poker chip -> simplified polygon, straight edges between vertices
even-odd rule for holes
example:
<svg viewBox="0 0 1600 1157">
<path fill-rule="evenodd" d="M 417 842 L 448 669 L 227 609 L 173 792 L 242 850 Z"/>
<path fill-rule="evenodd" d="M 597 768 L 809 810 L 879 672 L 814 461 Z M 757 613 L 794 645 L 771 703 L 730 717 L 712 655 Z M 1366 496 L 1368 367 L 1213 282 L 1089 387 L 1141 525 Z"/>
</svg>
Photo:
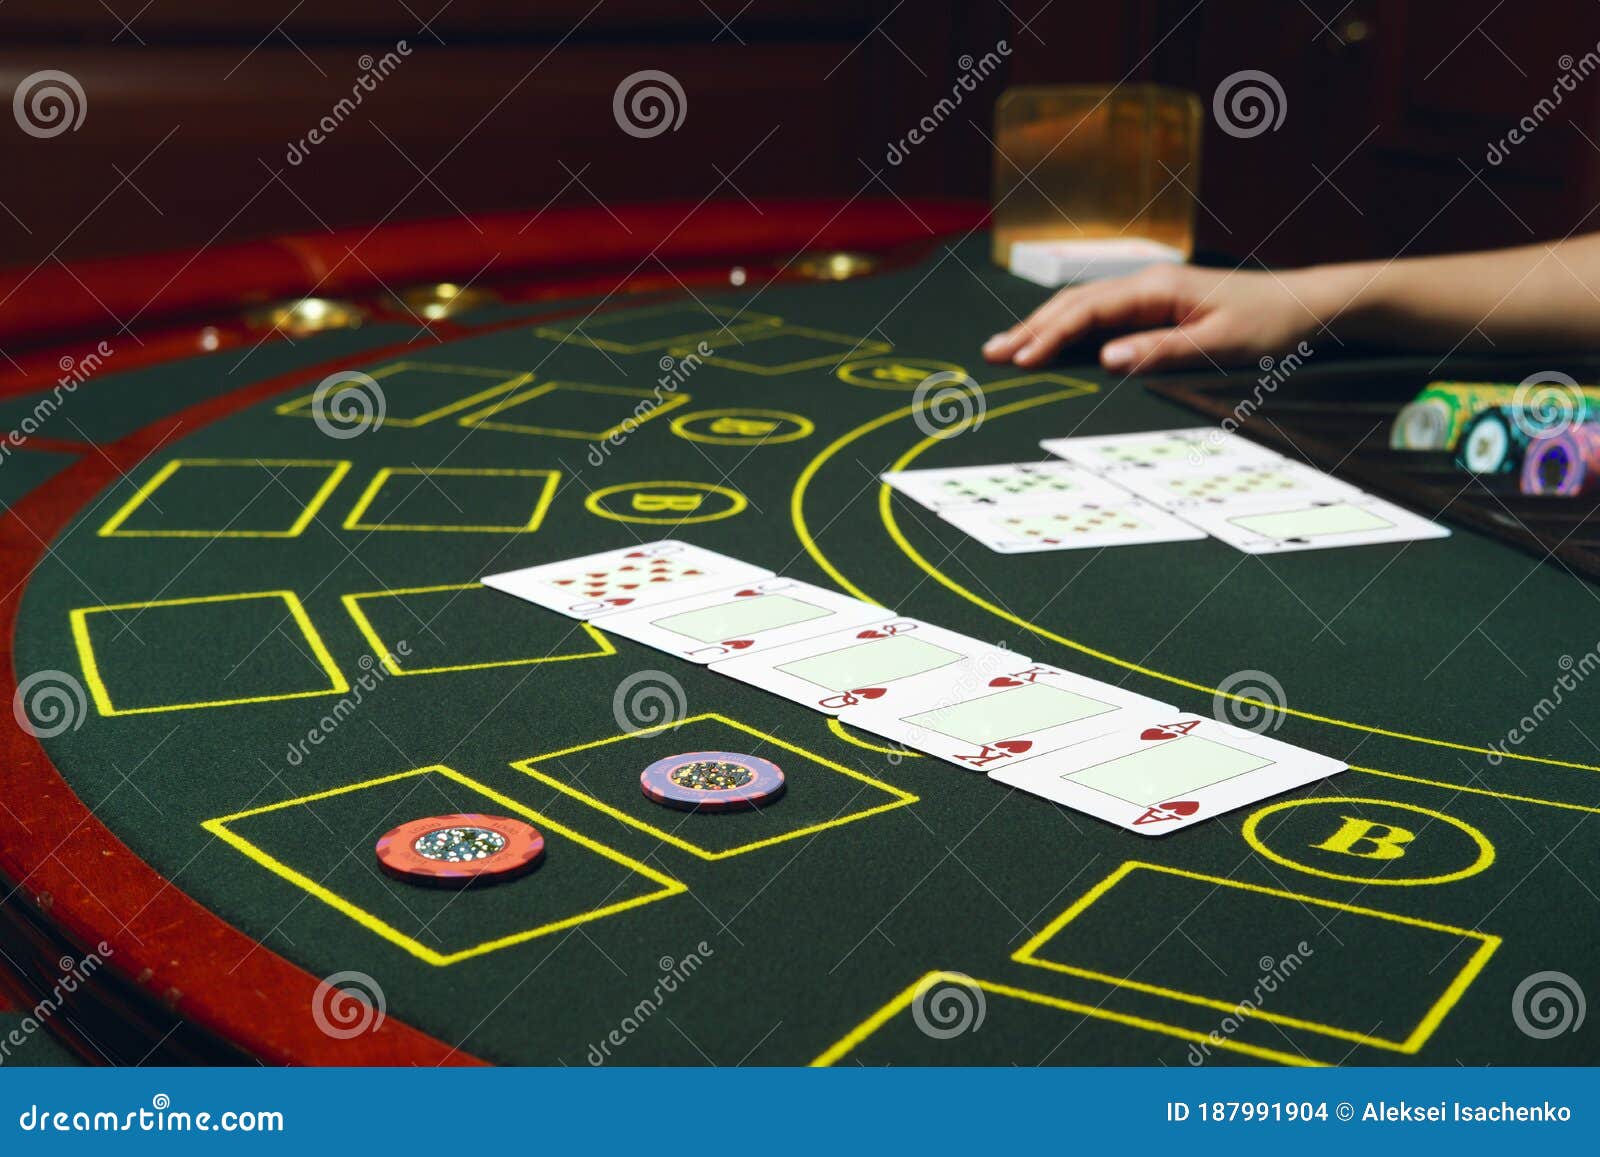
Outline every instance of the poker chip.
<svg viewBox="0 0 1600 1157">
<path fill-rule="evenodd" d="M 1600 425 L 1580 425 L 1538 436 L 1532 440 L 1525 455 L 1519 488 L 1524 495 L 1573 497 L 1590 493 L 1600 488 Z"/>
<path fill-rule="evenodd" d="M 707 751 L 672 755 L 656 761 L 645 768 L 640 777 L 641 789 L 647 798 L 657 803 L 682 810 L 717 812 L 751 809 L 773 801 L 783 793 L 786 783 L 784 774 L 775 763 L 751 755 L 729 752 Z"/>
<path fill-rule="evenodd" d="M 1452 422 L 1452 412 L 1449 404 L 1440 398 L 1434 397 L 1411 402 L 1401 408 L 1395 419 L 1390 438 L 1391 448 L 1406 450 L 1443 450 L 1449 448 L 1450 430 Z"/>
<path fill-rule="evenodd" d="M 544 855 L 545 841 L 541 833 L 526 822 L 512 818 L 468 813 L 423 817 L 397 826 L 378 839 L 375 850 L 381 866 L 390 874 L 410 882 L 458 885 L 480 880 L 506 880 L 532 869 Z"/>
<path fill-rule="evenodd" d="M 1484 411 L 1471 419 L 1464 429 L 1457 448 L 1456 463 L 1459 468 L 1475 474 L 1486 475 L 1514 473 L 1520 470 L 1530 439 L 1527 420 L 1519 422 L 1510 408 L 1496 407 Z"/>
</svg>

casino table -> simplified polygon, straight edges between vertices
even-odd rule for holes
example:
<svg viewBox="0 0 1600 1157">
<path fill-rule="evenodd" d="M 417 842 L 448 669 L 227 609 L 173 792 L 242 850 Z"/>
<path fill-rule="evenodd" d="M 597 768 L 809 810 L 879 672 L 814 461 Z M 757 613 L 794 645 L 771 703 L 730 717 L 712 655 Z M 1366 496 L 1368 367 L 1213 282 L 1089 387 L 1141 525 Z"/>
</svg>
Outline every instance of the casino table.
<svg viewBox="0 0 1600 1157">
<path fill-rule="evenodd" d="M 18 725 L 7 730 L 0 815 L 6 955 L 31 990 L 65 1002 L 49 1026 L 88 1060 L 391 1065 L 1576 1064 L 1600 1059 L 1580 1012 L 1600 954 L 1598 593 L 1586 579 L 1470 525 L 1441 540 L 1258 557 L 1209 540 L 1018 555 L 993 553 L 880 483 L 884 470 L 1042 460 L 1040 438 L 1196 426 L 1211 420 L 1074 350 L 1041 371 L 983 365 L 978 346 L 1045 296 L 989 263 L 981 206 L 866 201 L 648 206 L 406 225 L 15 275 L 5 284 L 36 347 L 2 387 L 6 675 Z M 873 737 L 776 696 L 479 585 L 481 575 L 669 537 L 711 549 L 1348 762 L 1343 774 L 1162 838 L 1144 838 Z M 517 816 L 545 835 L 544 862 L 517 879 L 451 890 L 381 872 L 374 842 L 406 820 L 455 812 Z M 746 751 L 782 765 L 789 790 L 768 808 L 726 815 L 666 811 L 639 793 L 640 770 L 665 754 Z M 248 311 L 309 294 L 359 307 L 364 325 L 251 330 Z M 1246 436 L 1269 436 L 1297 407 L 1293 375 L 1243 425 Z M 1453 366 L 1428 357 L 1380 364 L 1412 393 Z M 431 312 L 409 287 L 447 281 L 492 290 Z M 964 414 L 926 388 L 932 374 L 965 375 Z M 94 976 L 61 997 L 59 977 L 92 957 Z"/>
</svg>

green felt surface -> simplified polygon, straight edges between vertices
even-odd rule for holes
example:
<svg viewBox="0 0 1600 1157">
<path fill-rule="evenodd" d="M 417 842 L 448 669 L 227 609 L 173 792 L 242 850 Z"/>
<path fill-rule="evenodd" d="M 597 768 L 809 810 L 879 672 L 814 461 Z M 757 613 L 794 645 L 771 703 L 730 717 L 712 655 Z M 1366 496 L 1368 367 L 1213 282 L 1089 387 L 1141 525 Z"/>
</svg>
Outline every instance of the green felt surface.
<svg viewBox="0 0 1600 1157">
<path fill-rule="evenodd" d="M 55 1038 L 28 1011 L 6 1010 L 0 1012 L 0 1067 L 78 1067 L 84 1062 Z"/>
<path fill-rule="evenodd" d="M 291 590 L 351 689 L 344 694 L 88 719 L 46 745 L 74 789 L 121 838 L 186 892 L 316 976 L 357 969 L 379 981 L 391 1014 L 487 1060 L 516 1063 L 805 1063 L 845 1040 L 842 1063 L 1188 1063 L 1189 1035 L 1224 1034 L 1204 1062 L 1567 1063 L 1600 1059 L 1589 1031 L 1538 1039 L 1516 1027 L 1511 994 L 1530 973 L 1556 969 L 1592 986 L 1600 934 L 1595 824 L 1600 772 L 1463 751 L 1503 740 L 1572 667 L 1574 684 L 1513 753 L 1600 765 L 1592 728 L 1600 683 L 1575 678 L 1597 638 L 1592 587 L 1466 530 L 1441 541 L 1251 558 L 1211 540 L 1064 553 L 997 555 L 896 494 L 885 500 L 906 545 L 940 573 L 931 577 L 888 531 L 875 478 L 923 440 L 901 390 L 847 385 L 825 368 L 766 375 L 729 368 L 764 343 L 733 341 L 662 389 L 661 346 L 631 354 L 550 340 L 521 327 L 422 349 L 411 360 L 658 393 L 677 408 L 638 422 L 636 397 L 596 394 L 578 416 L 593 433 L 635 416 L 615 443 L 461 424 L 465 411 L 338 440 L 267 402 L 172 442 L 63 533 L 26 588 L 16 668 L 83 672 L 68 624 L 75 607 Z M 1260 825 L 1275 860 L 1241 838 L 1248 808 L 1161 840 L 1143 839 L 939 762 L 855 747 L 808 709 L 619 638 L 600 643 L 572 621 L 486 592 L 438 592 L 481 575 L 671 535 L 828 587 L 839 585 L 799 536 L 791 511 L 802 474 L 804 523 L 830 567 L 887 607 L 1208 714 L 1214 688 L 1244 671 L 1270 674 L 1295 710 L 1273 734 L 1363 767 L 1475 790 L 1353 772 L 1290 796 L 1339 800 L 1273 813 Z M 893 343 L 897 355 L 962 363 L 986 386 L 1018 375 L 979 363 L 981 340 L 1037 304 L 1043 293 L 988 266 L 981 238 L 919 266 L 860 281 L 709 297 L 822 332 Z M 219 625 L 192 604 L 142 612 L 99 660 L 113 702 L 190 703 L 198 680 L 227 700 L 312 686 L 318 650 L 288 609 Z M 352 469 L 297 538 L 101 538 L 98 527 L 171 457 L 348 460 Z M 1069 387 L 1050 378 L 992 392 L 982 426 L 924 448 L 914 468 L 1041 460 L 1039 438 L 1195 425 L 1193 415 L 1087 366 L 1061 368 L 1095 390 L 1011 410 Z M 559 470 L 556 497 L 534 533 L 343 530 L 356 501 L 382 467 Z M 455 893 L 420 890 L 380 874 L 371 847 L 387 826 L 434 811 L 512 809 L 559 828 L 544 865 L 518 882 Z M 785 797 L 754 815 L 706 816 L 664 811 L 639 794 L 639 769 L 662 754 L 743 748 L 776 760 L 791 776 Z M 595 492 L 656 481 L 736 488 L 749 504 L 732 517 L 672 526 L 597 517 Z M 917 1026 L 915 1004 L 849 1036 L 926 973 L 943 968 L 986 981 L 982 1028 L 952 1035 Z M 744 407 L 790 411 L 816 423 L 810 437 L 756 447 L 691 441 L 672 432 L 677 416 Z M 1027 942 L 1131 859 L 1205 877 L 1131 873 L 1036 952 L 1077 972 L 1012 959 Z M 1320 848 L 1350 819 L 1409 828 L 1403 855 L 1383 861 Z M 1261 1007 L 1278 1018 L 1229 1016 L 1290 953 L 1306 962 Z M 103 429 L 138 425 L 151 411 L 108 376 Z M 438 765 L 449 768 L 248 816 L 208 831 L 207 821 Z M 575 423 L 571 400 L 518 407 L 517 424 L 553 429 Z M 629 709 L 692 716 L 682 729 L 626 737 Z M 139 373 L 172 398 L 201 387 L 193 365 Z M 1396 879 L 1457 876 L 1479 856 L 1459 822 L 1493 844 L 1493 864 L 1448 882 L 1398 887 Z M 1482 940 L 1430 925 L 1504 938 L 1486 964 L 1451 991 Z M 473 493 L 449 489 L 415 501 L 432 519 Z M 1445 1010 L 1415 1054 L 1381 1044 L 1404 1041 L 1440 1006 Z M 384 647 L 371 644 L 340 596 L 402 591 L 356 601 Z M 396 676 L 374 661 L 404 640 L 410 652 Z M 625 496 L 604 507 L 669 520 Z M 691 955 L 698 966 L 681 984 L 661 985 Z M 445 963 L 434 961 L 499 939 L 507 944 Z M 1419 359 L 1417 385 L 1448 371 Z M 219 490 L 247 508 L 254 490 Z M 797 357 L 804 340 L 769 337 Z"/>
</svg>

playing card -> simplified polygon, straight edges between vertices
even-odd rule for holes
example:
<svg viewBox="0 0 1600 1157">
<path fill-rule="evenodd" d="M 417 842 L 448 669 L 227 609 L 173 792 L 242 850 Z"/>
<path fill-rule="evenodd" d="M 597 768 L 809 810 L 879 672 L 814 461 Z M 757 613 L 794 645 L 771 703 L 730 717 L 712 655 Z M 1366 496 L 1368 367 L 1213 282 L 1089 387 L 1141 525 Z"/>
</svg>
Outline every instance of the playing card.
<svg viewBox="0 0 1600 1157">
<path fill-rule="evenodd" d="M 996 675 L 1028 660 L 1015 652 L 913 619 L 898 616 L 870 624 L 711 664 L 711 670 L 832 715 L 863 703 L 881 701 L 886 708 L 924 696 L 937 688 L 979 688 Z"/>
<path fill-rule="evenodd" d="M 789 643 L 838 630 L 882 621 L 890 610 L 799 581 L 780 577 L 758 581 L 606 616 L 605 632 L 649 645 L 695 663 L 708 663 Z"/>
<path fill-rule="evenodd" d="M 637 609 L 735 584 L 774 577 L 773 572 L 690 544 L 669 539 L 486 576 L 480 580 L 484 585 L 584 621 L 630 609 Z"/>
<path fill-rule="evenodd" d="M 1282 456 L 1219 427 L 1200 427 L 1119 435 L 1046 439 L 1039 444 L 1055 456 L 1094 472 L 1112 475 L 1131 470 L 1227 462 L 1274 462 L 1282 460 Z"/>
<path fill-rule="evenodd" d="M 1281 458 L 1274 462 L 1208 462 L 1202 465 L 1128 471 L 1117 475 L 1118 482 L 1132 493 L 1172 512 L 1231 506 L 1257 501 L 1288 500 L 1315 500 L 1363 497 L 1363 491 L 1306 465 Z"/>
<path fill-rule="evenodd" d="M 881 480 L 901 493 L 931 510 L 974 504 L 1001 505 L 1036 501 L 1113 499 L 1122 493 L 1118 487 L 1087 471 L 1062 461 L 889 472 L 880 475 Z"/>
<path fill-rule="evenodd" d="M 1265 554 L 1448 537 L 1449 530 L 1393 504 L 1369 495 L 1344 499 L 1255 501 L 1213 509 L 1191 509 L 1183 511 L 1183 517 L 1213 536 L 1246 553 Z"/>
<path fill-rule="evenodd" d="M 1002 765 L 989 772 L 990 778 L 1107 821 L 1140 835 L 1159 836 L 1346 770 L 1343 762 L 1204 717 L 1166 714 L 1145 716 L 1106 734 L 1042 755 Z"/>
<path fill-rule="evenodd" d="M 1022 553 L 1202 539 L 1207 535 L 1184 520 L 1126 494 L 1118 500 L 1105 503 L 1066 503 L 1016 506 L 969 506 L 946 508 L 939 512 L 941 518 L 999 553 Z"/>
<path fill-rule="evenodd" d="M 1142 717 L 1158 712 L 1175 713 L 1176 708 L 1130 691 L 1046 665 L 1019 661 L 977 688 L 936 688 L 932 693 L 888 709 L 880 703 L 865 703 L 842 713 L 843 722 L 956 764 L 982 770 L 1026 757 L 1044 754 L 1116 729 L 1120 720 L 1131 711 Z"/>
</svg>

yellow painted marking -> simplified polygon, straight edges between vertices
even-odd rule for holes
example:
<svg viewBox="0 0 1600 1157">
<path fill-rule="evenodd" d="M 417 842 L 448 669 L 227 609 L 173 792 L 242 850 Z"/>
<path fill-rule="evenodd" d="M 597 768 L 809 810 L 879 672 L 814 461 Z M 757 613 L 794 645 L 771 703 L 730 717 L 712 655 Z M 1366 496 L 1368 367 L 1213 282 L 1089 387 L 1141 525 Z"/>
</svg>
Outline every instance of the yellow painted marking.
<svg viewBox="0 0 1600 1157">
<path fill-rule="evenodd" d="M 1428 886 L 1454 882 L 1482 872 L 1494 864 L 1496 854 L 1493 845 L 1479 829 L 1445 813 L 1417 805 L 1389 800 L 1341 796 L 1288 800 L 1269 805 L 1252 813 L 1242 825 L 1241 835 L 1252 848 L 1271 861 L 1304 873 L 1323 878 L 1366 885 L 1393 886 Z M 1449 825 L 1466 834 L 1479 850 L 1473 863 L 1453 872 L 1426 877 L 1366 876 L 1336 873 L 1315 867 L 1273 850 L 1258 833 L 1259 823 L 1269 816 L 1288 809 L 1309 805 L 1372 805 L 1409 811 Z"/>
<path fill-rule="evenodd" d="M 595 650 L 531 657 L 408 669 L 402 668 L 393 652 L 381 637 L 360 606 L 360 600 L 481 589 L 480 583 L 465 583 L 343 594 L 341 599 L 348 612 L 384 667 L 390 674 L 402 676 L 425 675 L 606 657 L 616 654 L 615 647 L 605 635 L 588 623 L 576 624 L 596 645 Z"/>
<path fill-rule="evenodd" d="M 728 369 L 764 376 L 775 376 L 800 371 L 834 366 L 844 358 L 888 353 L 893 347 L 891 343 L 801 326 L 785 324 L 736 333 L 740 347 L 785 336 L 799 336 L 820 343 L 846 347 L 834 352 L 774 365 L 746 361 L 736 356 L 715 352 L 702 358 L 704 362 Z M 669 351 L 676 357 L 698 352 L 685 347 L 674 347 Z"/>
<path fill-rule="evenodd" d="M 534 331 L 536 335 L 555 341 L 580 345 L 625 354 L 639 353 L 703 339 L 721 338 L 728 334 L 741 335 L 748 331 L 781 324 L 781 317 L 738 310 L 729 307 L 676 304 L 626 310 L 585 318 L 568 326 L 539 326 Z M 729 328 L 708 328 L 657 338 L 642 342 L 624 342 L 609 338 L 593 336 L 593 331 L 649 317 L 666 315 L 675 312 L 690 313 L 698 317 L 708 314 L 719 317 L 738 318 L 739 323 Z"/>
<path fill-rule="evenodd" d="M 342 460 L 282 459 L 274 458 L 176 458 L 169 461 L 128 499 L 97 532 L 97 537 L 207 538 L 293 538 L 303 532 L 350 469 L 351 462 Z M 126 520 L 182 467 L 196 468 L 260 468 L 264 470 L 283 468 L 309 468 L 328 471 L 327 478 L 288 527 L 279 530 L 182 529 L 121 529 Z"/>
<path fill-rule="evenodd" d="M 378 470 L 345 519 L 343 529 L 361 531 L 529 533 L 539 529 L 556 493 L 560 472 L 553 469 L 522 469 L 383 467 Z M 529 520 L 521 525 L 480 525 L 365 523 L 361 520 L 387 481 L 396 476 L 432 477 L 436 476 L 544 478 L 544 482 Z"/>
<path fill-rule="evenodd" d="M 673 418 L 670 428 L 673 433 L 690 441 L 717 445 L 754 446 L 775 445 L 804 439 L 816 431 L 814 423 L 803 415 L 781 410 L 744 407 L 736 407 L 698 411 Z M 745 432 L 720 424 L 745 422 L 758 419 L 769 427 L 770 432 L 762 433 Z M 695 423 L 707 422 L 711 422 L 703 432 L 693 428 Z M 786 421 L 793 429 L 777 433 Z"/>
<path fill-rule="evenodd" d="M 550 381 L 501 399 L 488 407 L 459 418 L 458 425 L 471 428 L 600 442 L 632 433 L 642 424 L 690 402 L 691 396 L 683 393 L 566 381 Z M 598 396 L 613 396 L 643 399 L 628 417 L 610 427 L 597 431 L 544 426 L 494 419 L 495 415 L 507 412 L 527 402 L 559 392 L 566 391 Z"/>
<path fill-rule="evenodd" d="M 532 379 L 532 373 L 467 366 L 401 361 L 364 372 L 382 385 L 382 379 L 401 372 L 475 376 L 498 379 L 497 384 L 462 397 L 428 412 L 408 417 L 395 417 L 386 412 L 389 392 L 385 393 L 386 411 L 381 424 L 402 428 L 419 427 L 520 387 Z M 284 416 L 314 418 L 318 415 L 312 407 L 316 396 L 315 392 L 275 406 L 275 413 Z"/>
<path fill-rule="evenodd" d="M 1409 1054 L 1418 1052 L 1479 973 L 1501 942 L 1501 937 L 1472 930 L 1258 885 L 1140 861 L 1127 861 L 1079 899 L 1012 955 L 1014 961 L 1078 977 L 1327 1036 L 1385 1050 Z M 1301 905 L 1314 906 L 1478 941 L 1480 945 L 1405 1039 L 1395 1040 L 1264 1010 L 1041 958 L 1036 952 L 1129 874 L 1139 870 L 1157 872 L 1226 888 L 1275 897 Z"/>
<path fill-rule="evenodd" d="M 903 534 L 893 513 L 890 488 L 885 484 L 879 490 L 879 516 L 892 540 L 910 562 L 948 590 L 995 617 L 1083 655 L 1141 675 L 1212 696 L 1219 696 L 1317 723 L 1452 750 L 1584 771 L 1600 771 L 1600 766 L 1531 755 L 1495 751 L 1488 748 L 1367 725 L 1277 704 L 1269 704 L 1123 659 L 1064 636 L 1007 611 L 956 582 L 921 555 Z M 798 539 L 809 556 L 846 592 L 863 601 L 878 602 L 842 573 L 819 548 L 805 520 L 804 505 L 806 491 L 821 467 L 847 445 L 913 413 L 914 405 L 888 412 L 848 431 L 822 449 L 802 471 L 791 494 L 791 519 Z M 989 409 L 986 420 L 1079 396 L 1096 387 L 1084 382 L 1084 388 L 1056 392 Z M 900 457 L 889 469 L 904 470 L 940 438 L 924 438 Z M 1027 384 L 1031 378 L 1017 382 L 985 385 L 985 394 L 1009 384 Z"/>
<path fill-rule="evenodd" d="M 514 762 L 512 767 L 600 811 L 618 821 L 643 831 L 662 841 L 707 861 L 722 860 L 839 827 L 919 801 L 919 797 L 819 755 L 715 712 L 707 712 L 657 727 L 597 740 Z M 654 826 L 538 770 L 538 763 L 662 732 L 705 721 L 720 723 L 895 797 L 891 802 L 720 851 L 702 847 L 674 833 Z"/>
<path fill-rule="evenodd" d="M 1016 999 L 1205 1046 L 1294 1067 L 1327 1067 L 1322 1063 L 1301 1056 L 1225 1038 L 1213 1039 L 1204 1034 L 1181 1027 L 989 981 L 973 978 L 960 973 L 936 970 L 925 974 L 811 1062 L 811 1067 L 829 1067 L 846 1057 L 889 1021 L 909 1008 L 924 985 L 949 984 L 976 987 L 988 994 Z"/>
<path fill-rule="evenodd" d="M 888 747 L 875 744 L 862 739 L 850 733 L 837 717 L 828 716 L 826 727 L 839 739 L 854 746 L 870 751 L 890 756 L 898 756 L 908 758 L 922 758 L 923 754 L 907 748 Z"/>
<path fill-rule="evenodd" d="M 735 516 L 747 508 L 748 501 L 742 493 L 729 487 L 701 482 L 674 480 L 621 483 L 589 492 L 585 500 L 585 508 L 591 513 L 603 518 L 628 523 L 663 524 L 676 526 L 713 521 Z M 728 500 L 728 507 L 705 514 L 686 514 L 679 516 L 623 513 L 609 508 L 605 500 L 613 495 L 630 494 L 636 497 L 647 495 L 652 488 L 669 488 L 674 487 L 696 490 L 702 502 L 705 495 L 716 494 Z"/>
<path fill-rule="evenodd" d="M 583 835 L 440 763 L 275 803 L 204 821 L 203 828 L 263 867 L 315 897 L 377 935 L 433 966 L 447 966 L 688 891 L 687 886 L 671 877 Z M 293 807 L 426 774 L 440 774 L 495 802 L 500 808 L 524 817 L 546 835 L 555 833 L 661 886 L 658 890 L 452 952 L 440 952 L 408 936 L 385 921 L 287 865 L 226 826 L 249 817 Z"/>
<path fill-rule="evenodd" d="M 294 592 L 283 590 L 206 596 L 106 605 L 73 609 L 70 613 L 71 632 L 88 688 L 101 714 L 107 716 L 144 714 L 180 710 L 221 707 L 339 694 L 349 691 L 349 685 Z M 294 692 L 206 701 L 121 708 L 114 707 L 94 653 L 88 622 L 90 614 L 259 599 L 282 599 L 313 655 L 330 680 L 330 687 Z"/>
<path fill-rule="evenodd" d="M 1600 806 L 1577 804 L 1531 796 L 1497 791 L 1449 782 L 1371 768 L 1351 765 L 1350 771 L 1406 782 L 1430 786 L 1455 792 L 1469 793 L 1508 801 L 1525 803 L 1593 814 L 1600 814 Z"/>
<path fill-rule="evenodd" d="M 835 377 L 846 383 L 870 388 L 893 390 L 912 390 L 932 374 L 942 373 L 968 374 L 965 367 L 953 363 L 929 359 L 884 357 L 855 359 L 836 368 Z"/>
</svg>

